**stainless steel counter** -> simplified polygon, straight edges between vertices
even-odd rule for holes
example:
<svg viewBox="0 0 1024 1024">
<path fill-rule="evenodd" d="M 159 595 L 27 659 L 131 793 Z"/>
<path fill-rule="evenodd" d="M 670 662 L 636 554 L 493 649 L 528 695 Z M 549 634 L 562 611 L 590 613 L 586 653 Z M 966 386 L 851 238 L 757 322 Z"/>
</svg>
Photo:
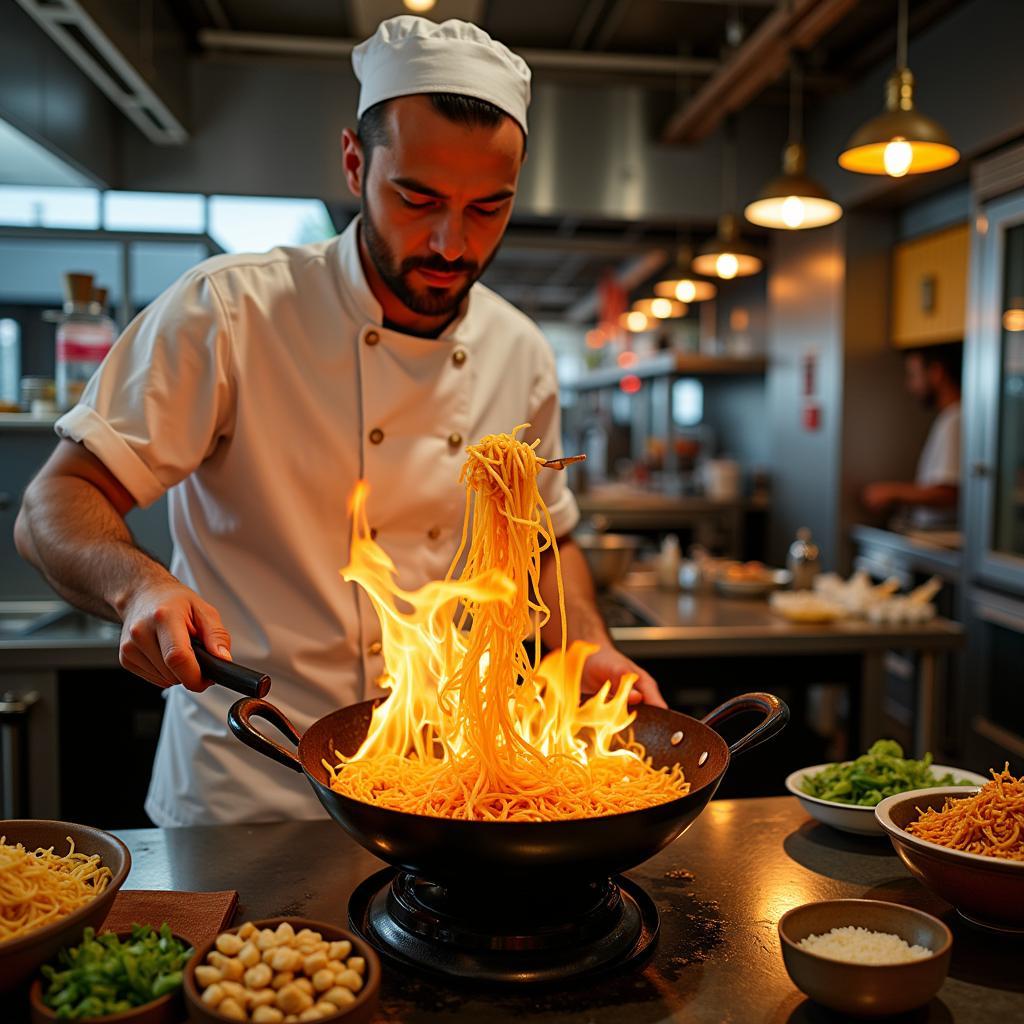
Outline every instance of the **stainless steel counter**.
<svg viewBox="0 0 1024 1024">
<path fill-rule="evenodd" d="M 922 573 L 931 573 L 948 582 L 959 583 L 962 565 L 962 553 L 959 549 L 928 541 L 925 535 L 917 534 L 913 536 L 869 526 L 858 525 L 853 527 L 850 534 L 861 555 L 869 557 L 873 567 L 884 573 L 887 567 L 898 574 L 908 567 Z"/>
</svg>

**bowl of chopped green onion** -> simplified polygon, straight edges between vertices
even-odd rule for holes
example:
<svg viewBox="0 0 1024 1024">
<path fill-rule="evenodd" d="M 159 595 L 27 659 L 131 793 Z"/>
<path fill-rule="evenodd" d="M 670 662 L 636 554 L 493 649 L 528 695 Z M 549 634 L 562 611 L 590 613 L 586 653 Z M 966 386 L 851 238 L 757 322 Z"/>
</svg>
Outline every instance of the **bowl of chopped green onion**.
<svg viewBox="0 0 1024 1024">
<path fill-rule="evenodd" d="M 133 925 L 130 932 L 97 934 L 90 928 L 86 930 L 81 944 L 61 950 L 53 962 L 43 966 L 30 991 L 30 1003 L 33 1024 L 49 1024 L 60 1021 L 101 1022 L 105 1024 L 178 1024 L 185 1016 L 182 987 L 185 966 L 194 952 L 187 940 L 173 934 L 165 922 L 159 929 L 148 925 Z"/>
<path fill-rule="evenodd" d="M 961 786 L 976 787 L 985 783 L 985 778 L 975 773 L 944 765 L 934 764 L 930 752 L 921 759 L 905 758 L 903 748 L 893 740 L 877 740 L 865 754 L 852 761 L 816 765 L 790 773 L 785 782 L 787 790 L 798 799 L 807 813 L 820 822 L 842 831 L 865 836 L 884 836 L 874 813 L 875 806 L 889 796 L 913 790 L 943 786 Z"/>
</svg>

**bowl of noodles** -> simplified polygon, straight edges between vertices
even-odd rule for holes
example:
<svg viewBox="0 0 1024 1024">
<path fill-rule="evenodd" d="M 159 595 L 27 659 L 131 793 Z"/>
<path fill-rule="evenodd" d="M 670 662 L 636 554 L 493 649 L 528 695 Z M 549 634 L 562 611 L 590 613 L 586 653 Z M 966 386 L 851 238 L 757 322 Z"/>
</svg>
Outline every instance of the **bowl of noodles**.
<svg viewBox="0 0 1024 1024">
<path fill-rule="evenodd" d="M 1015 778 L 1006 767 L 1001 773 L 993 770 L 991 780 L 977 789 L 950 787 L 917 790 L 885 798 L 875 809 L 876 817 L 904 864 L 924 885 L 953 906 L 966 919 L 989 928 L 1024 933 L 1024 778 Z"/>
<path fill-rule="evenodd" d="M 13 991 L 29 980 L 39 966 L 55 955 L 59 949 L 79 942 L 86 927 L 99 928 L 107 915 L 116 894 L 127 877 L 131 863 L 129 851 L 119 839 L 99 829 L 73 823 L 42 820 L 6 820 L 0 827 L 0 993 Z"/>
</svg>

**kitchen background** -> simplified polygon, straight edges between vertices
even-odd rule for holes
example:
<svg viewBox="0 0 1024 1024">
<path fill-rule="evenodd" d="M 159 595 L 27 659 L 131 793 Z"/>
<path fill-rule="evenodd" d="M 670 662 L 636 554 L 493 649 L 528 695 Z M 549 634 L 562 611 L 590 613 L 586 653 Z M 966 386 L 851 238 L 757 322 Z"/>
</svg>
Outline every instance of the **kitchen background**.
<svg viewBox="0 0 1024 1024">
<path fill-rule="evenodd" d="M 847 172 L 835 160 L 857 128 L 880 112 L 896 58 L 899 4 L 892 0 L 545 0 L 438 0 L 427 16 L 471 19 L 524 56 L 534 71 L 530 150 L 507 238 L 483 280 L 538 321 L 556 350 L 563 393 L 566 450 L 589 454 L 572 475 L 589 531 L 642 537 L 646 556 L 698 544 L 715 555 L 783 567 L 797 529 L 810 528 L 823 570 L 897 579 L 905 589 L 940 576 L 939 615 L 962 628 L 783 637 L 768 612 L 670 585 L 609 589 L 601 599 L 622 646 L 655 672 L 673 706 L 703 712 L 731 693 L 770 688 L 792 703 L 796 722 L 773 752 L 783 769 L 856 751 L 872 726 L 948 763 L 1024 765 L 1024 114 L 1024 5 L 1017 0 L 911 0 L 905 22 L 918 106 L 943 126 L 961 158 L 952 168 L 903 178 Z M 108 291 L 104 305 L 80 304 L 92 327 L 124 324 L 187 268 L 209 255 L 315 241 L 341 231 L 357 211 L 340 172 L 338 137 L 353 122 L 357 94 L 348 54 L 384 18 L 417 5 L 373 0 L 245 0 L 4 0 L 0 5 L 0 401 L 0 607 L 0 812 L 127 826 L 146 823 L 141 806 L 163 706 L 158 693 L 117 668 L 117 628 L 68 611 L 15 552 L 11 533 L 23 488 L 54 445 L 56 345 L 68 272 L 86 273 Z M 858 500 L 870 480 L 911 479 L 932 417 L 904 391 L 902 350 L 931 344 L 963 347 L 963 479 L 957 528 L 921 533 L 870 515 Z M 803 142 L 807 175 L 843 209 L 841 220 L 810 230 L 774 230 L 746 221 L 742 211 L 780 171 L 786 142 Z M 688 308 L 631 308 L 665 282 L 689 278 L 692 259 L 730 229 L 725 214 L 737 214 L 741 239 L 723 248 L 761 263 L 750 277 L 711 264 L 712 298 L 678 289 Z M 139 543 L 163 559 L 170 552 L 164 502 L 128 516 Z M 759 773 L 730 772 L 731 792 L 754 794 L 782 776 L 759 765 Z"/>
</svg>

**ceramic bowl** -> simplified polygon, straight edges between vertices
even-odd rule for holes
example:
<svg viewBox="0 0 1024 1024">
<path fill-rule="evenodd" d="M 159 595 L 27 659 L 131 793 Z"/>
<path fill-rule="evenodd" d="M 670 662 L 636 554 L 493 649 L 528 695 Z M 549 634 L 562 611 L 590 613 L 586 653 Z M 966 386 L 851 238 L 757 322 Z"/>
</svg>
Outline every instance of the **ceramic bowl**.
<svg viewBox="0 0 1024 1024">
<path fill-rule="evenodd" d="M 971 796 L 975 791 L 951 788 L 917 790 L 887 798 L 874 809 L 879 825 L 888 835 L 899 857 L 914 876 L 940 897 L 955 907 L 962 916 L 975 923 L 995 929 L 1024 933 L 1024 862 L 999 859 L 950 849 L 919 838 L 906 832 L 906 826 L 919 817 L 919 812 L 929 808 L 940 808 L 947 798 Z"/>
<path fill-rule="evenodd" d="M 781 918 L 778 928 L 784 963 L 791 980 L 810 999 L 840 1013 L 860 1017 L 879 1017 L 907 1012 L 928 1003 L 940 989 L 948 973 L 952 947 L 952 934 L 942 922 L 927 913 L 897 904 L 873 900 L 845 899 L 811 903 L 792 909 Z M 909 944 L 927 947 L 933 951 L 932 956 L 912 962 L 881 965 L 861 964 L 827 958 L 798 945 L 802 939 L 848 925 L 898 935 Z"/>
<path fill-rule="evenodd" d="M 87 904 L 62 918 L 15 938 L 0 943 L 0 993 L 13 991 L 29 981 L 41 965 L 50 960 L 60 949 L 78 943 L 86 927 L 100 928 L 109 911 L 117 892 L 123 884 L 130 870 L 131 858 L 127 847 L 112 834 L 88 826 L 58 821 L 17 819 L 0 822 L 0 830 L 9 844 L 20 843 L 28 850 L 52 847 L 59 853 L 68 850 L 67 836 L 74 841 L 76 851 L 88 854 L 98 854 L 102 864 L 111 870 L 112 878 L 106 889 Z"/>
<path fill-rule="evenodd" d="M 157 999 L 123 1012 L 100 1017 L 78 1018 L 77 1024 L 162 1024 L 180 1024 L 184 1017 L 184 1005 L 182 992 L 180 988 Z M 38 977 L 32 984 L 29 995 L 32 1024 L 56 1024 L 62 1019 L 43 1002 L 43 981 Z M 118 932 L 117 936 L 122 941 L 131 937 L 131 932 Z M 182 936 L 174 935 L 176 939 L 191 947 L 190 942 Z"/>
<path fill-rule="evenodd" d="M 875 807 L 843 804 L 812 796 L 803 791 L 801 784 L 805 776 L 813 775 L 827 768 L 831 764 L 822 764 L 800 769 L 790 774 L 785 781 L 786 789 L 799 800 L 804 809 L 811 817 L 838 830 L 858 835 L 881 837 L 885 835 L 885 831 L 875 815 Z M 945 765 L 932 764 L 931 771 L 940 777 L 950 773 L 956 778 L 969 781 L 973 786 L 956 787 L 963 796 L 976 791 L 971 787 L 983 785 L 987 780 L 978 774 Z M 933 792 L 933 790 L 921 790 L 916 792 Z"/>
<path fill-rule="evenodd" d="M 355 1001 L 332 1015 L 320 1019 L 323 1024 L 344 1020 L 345 1024 L 367 1024 L 373 1018 L 379 999 L 381 968 L 377 954 L 361 937 L 345 929 L 328 923 L 292 917 L 282 917 L 252 921 L 257 929 L 275 929 L 286 921 L 297 932 L 305 928 L 318 932 L 328 941 L 348 940 L 352 944 L 353 954 L 363 957 L 366 963 L 363 986 L 356 995 Z M 183 988 L 189 1019 L 194 1024 L 237 1024 L 229 1018 L 206 1006 L 201 999 L 201 991 L 195 979 L 195 969 L 206 962 L 207 955 L 214 947 L 216 938 L 197 951 L 186 967 Z M 226 932 L 238 932 L 238 927 L 218 932 L 218 937 Z"/>
</svg>

